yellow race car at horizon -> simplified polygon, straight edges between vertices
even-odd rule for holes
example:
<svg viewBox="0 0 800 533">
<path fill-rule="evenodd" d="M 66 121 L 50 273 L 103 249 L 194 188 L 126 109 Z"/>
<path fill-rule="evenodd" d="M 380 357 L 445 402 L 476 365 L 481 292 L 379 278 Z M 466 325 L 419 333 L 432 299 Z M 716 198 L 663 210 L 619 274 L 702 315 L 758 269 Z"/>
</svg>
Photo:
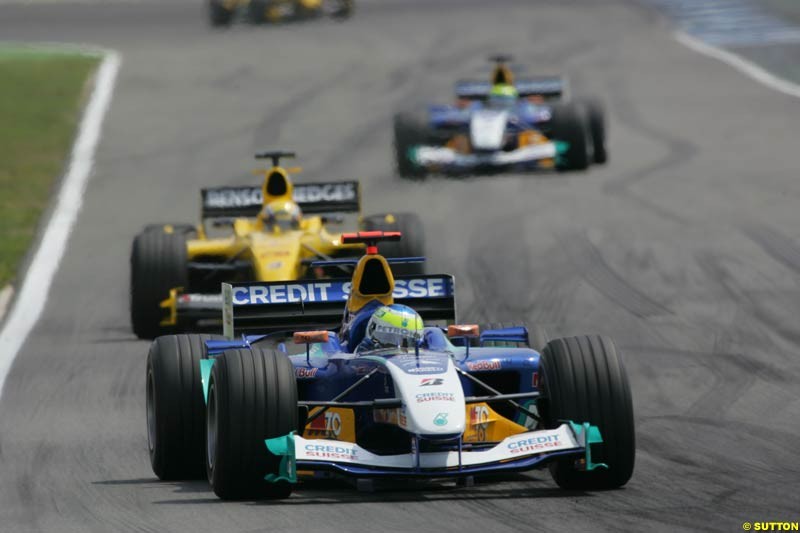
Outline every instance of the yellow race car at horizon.
<svg viewBox="0 0 800 533">
<path fill-rule="evenodd" d="M 293 184 L 289 174 L 301 169 L 281 167 L 280 158 L 295 157 L 291 152 L 274 151 L 257 154 L 258 159 L 272 159 L 272 167 L 256 170 L 265 178 L 259 186 L 227 186 L 202 189 L 202 211 L 200 224 L 154 224 L 146 226 L 134 239 L 130 259 L 130 313 L 133 332 L 140 338 L 153 338 L 159 335 L 219 324 L 221 304 L 220 286 L 222 282 L 249 281 L 286 281 L 302 279 L 323 279 L 335 274 L 350 273 L 347 265 L 314 268 L 310 266 L 313 261 L 357 256 L 362 253 L 363 244 L 343 244 L 340 231 L 330 231 L 329 226 L 345 223 L 345 214 L 358 214 L 357 228 L 368 231 L 404 231 L 415 237 L 387 248 L 385 252 L 394 257 L 424 257 L 424 235 L 421 221 L 415 213 L 386 213 L 364 217 L 360 215 L 360 187 L 357 181 Z M 422 260 L 394 266 L 399 273 L 423 274 Z"/>
<path fill-rule="evenodd" d="M 212 26 L 227 26 L 233 23 L 238 14 L 243 14 L 243 18 L 253 24 L 274 23 L 311 18 L 326 15 L 333 18 L 342 19 L 349 17 L 352 13 L 354 8 L 354 0 L 210 0 L 208 5 L 210 22 Z"/>
</svg>

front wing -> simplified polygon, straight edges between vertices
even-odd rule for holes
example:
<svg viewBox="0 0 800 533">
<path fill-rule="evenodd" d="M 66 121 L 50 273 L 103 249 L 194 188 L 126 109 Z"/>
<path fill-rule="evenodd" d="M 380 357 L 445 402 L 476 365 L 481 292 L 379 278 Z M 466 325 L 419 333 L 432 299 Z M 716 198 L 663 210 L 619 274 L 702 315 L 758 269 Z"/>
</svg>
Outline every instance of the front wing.
<svg viewBox="0 0 800 533">
<path fill-rule="evenodd" d="M 360 477 L 452 477 L 504 471 L 519 471 L 533 469 L 557 457 L 567 455 L 584 456 L 586 470 L 607 466 L 591 462 L 591 444 L 603 442 L 598 428 L 587 423 L 579 424 L 569 421 L 554 429 L 526 432 L 508 437 L 489 449 L 474 451 L 457 450 L 428 453 L 413 453 L 394 455 L 377 455 L 353 443 L 322 439 L 306 439 L 293 434 L 265 441 L 269 452 L 283 457 L 280 474 L 270 474 L 265 478 L 269 481 L 286 481 L 295 482 L 297 470 L 330 470 L 346 475 Z"/>
<path fill-rule="evenodd" d="M 555 142 L 548 142 L 540 144 L 526 146 L 510 151 L 498 151 L 486 153 L 461 153 L 447 147 L 435 146 L 418 146 L 411 149 L 408 155 L 410 161 L 421 167 L 442 172 L 460 172 L 478 169 L 500 169 L 515 168 L 526 169 L 552 167 L 555 159 L 566 151 L 567 147 L 565 143 Z"/>
</svg>

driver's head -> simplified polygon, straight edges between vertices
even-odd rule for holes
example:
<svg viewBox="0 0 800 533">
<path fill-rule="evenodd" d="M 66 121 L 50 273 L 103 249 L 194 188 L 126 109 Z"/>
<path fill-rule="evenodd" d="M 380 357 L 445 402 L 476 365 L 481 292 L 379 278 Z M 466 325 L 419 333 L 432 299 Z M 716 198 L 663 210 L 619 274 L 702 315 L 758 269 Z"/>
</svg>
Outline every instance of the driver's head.
<svg viewBox="0 0 800 533">
<path fill-rule="evenodd" d="M 374 311 L 367 325 L 366 332 L 366 338 L 370 340 L 374 348 L 400 347 L 413 348 L 422 337 L 424 327 L 422 319 L 418 313 L 408 306 L 397 304 L 383 306 Z"/>
<path fill-rule="evenodd" d="M 519 94 L 516 88 L 510 84 L 501 83 L 493 85 L 489 93 L 488 100 L 488 104 L 493 107 L 510 107 L 518 100 Z"/>
<path fill-rule="evenodd" d="M 262 212 L 263 219 L 266 226 L 273 228 L 277 227 L 283 230 L 290 230 L 299 228 L 302 215 L 300 208 L 295 202 L 282 200 L 275 200 L 266 205 Z"/>
</svg>

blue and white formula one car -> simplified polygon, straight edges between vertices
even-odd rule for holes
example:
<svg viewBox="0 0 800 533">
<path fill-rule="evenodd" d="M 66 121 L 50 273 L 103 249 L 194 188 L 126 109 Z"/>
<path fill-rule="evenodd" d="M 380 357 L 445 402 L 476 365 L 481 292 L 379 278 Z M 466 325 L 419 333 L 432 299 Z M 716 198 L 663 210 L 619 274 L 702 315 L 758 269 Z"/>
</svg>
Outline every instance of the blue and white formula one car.
<svg viewBox="0 0 800 533">
<path fill-rule="evenodd" d="M 524 172 L 541 169 L 584 170 L 592 163 L 605 163 L 607 159 L 605 140 L 605 116 L 601 105 L 594 99 L 567 101 L 566 82 L 562 77 L 546 76 L 516 80 L 508 65 L 509 55 L 490 58 L 496 63 L 490 81 L 459 81 L 456 85 L 456 103 L 452 105 L 430 105 L 422 118 L 416 113 L 397 113 L 394 118 L 394 142 L 397 168 L 402 177 L 419 179 L 432 172 L 454 176 L 506 172 Z"/>
<path fill-rule="evenodd" d="M 153 472 L 162 480 L 207 476 L 215 493 L 223 499 L 286 498 L 302 476 L 340 475 L 358 478 L 466 478 L 493 472 L 524 471 L 548 466 L 557 485 L 569 489 L 603 489 L 623 486 L 630 478 L 634 468 L 635 444 L 631 396 L 626 374 L 611 339 L 598 336 L 582 336 L 549 340 L 541 351 L 529 347 L 531 337 L 524 326 L 479 332 L 478 326 L 451 324 L 445 329 L 430 323 L 456 321 L 454 281 L 451 275 L 393 276 L 389 264 L 422 258 L 386 259 L 378 253 L 378 242 L 399 240 L 399 232 L 363 232 L 343 235 L 346 241 L 367 243 L 366 255 L 357 260 L 341 259 L 355 266 L 351 279 L 223 284 L 225 337 L 175 335 L 158 337 L 151 346 L 147 366 L 147 427 Z M 260 331 L 234 338 L 233 332 Z"/>
</svg>

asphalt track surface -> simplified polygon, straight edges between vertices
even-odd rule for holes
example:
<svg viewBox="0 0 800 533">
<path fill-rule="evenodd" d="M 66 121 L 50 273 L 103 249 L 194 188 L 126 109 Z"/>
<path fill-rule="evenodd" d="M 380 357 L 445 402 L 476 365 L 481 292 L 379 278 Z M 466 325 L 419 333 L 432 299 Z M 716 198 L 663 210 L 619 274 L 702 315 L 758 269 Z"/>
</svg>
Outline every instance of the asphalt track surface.
<svg viewBox="0 0 800 533">
<path fill-rule="evenodd" d="M 211 31 L 198 4 L 182 2 L 0 7 L 0 35 L 5 39 L 90 42 L 120 49 L 124 62 L 86 201 L 41 320 L 15 362 L 0 403 L 0 531 L 303 531 L 451 531 L 740 530 L 743 520 L 800 520 L 800 324 L 800 255 L 797 158 L 800 104 L 674 42 L 666 21 L 633 3 L 588 1 L 387 1 L 362 3 L 356 17 L 342 24 L 324 20 L 282 26 Z M 132 337 L 127 314 L 128 253 L 132 237 L 145 223 L 195 220 L 200 186 L 250 181 L 251 154 L 258 148 L 297 149 L 307 178 L 361 178 L 366 211 L 416 210 L 427 224 L 432 269 L 455 273 L 463 321 L 516 320 L 546 324 L 563 334 L 601 332 L 613 336 L 622 350 L 633 385 L 639 451 L 635 475 L 625 489 L 601 493 L 571 493 L 558 490 L 545 471 L 506 477 L 463 489 L 448 484 L 396 485 L 368 494 L 343 483 L 304 485 L 286 502 L 220 503 L 204 482 L 158 483 L 147 458 L 144 416 L 144 369 L 147 344 Z M 567 71 L 576 91 L 604 97 L 611 122 L 610 164 L 585 173 L 405 183 L 392 173 L 390 118 L 395 110 L 431 99 L 447 101 L 454 78 L 485 73 L 487 52 L 510 51 L 532 71 Z"/>
</svg>

